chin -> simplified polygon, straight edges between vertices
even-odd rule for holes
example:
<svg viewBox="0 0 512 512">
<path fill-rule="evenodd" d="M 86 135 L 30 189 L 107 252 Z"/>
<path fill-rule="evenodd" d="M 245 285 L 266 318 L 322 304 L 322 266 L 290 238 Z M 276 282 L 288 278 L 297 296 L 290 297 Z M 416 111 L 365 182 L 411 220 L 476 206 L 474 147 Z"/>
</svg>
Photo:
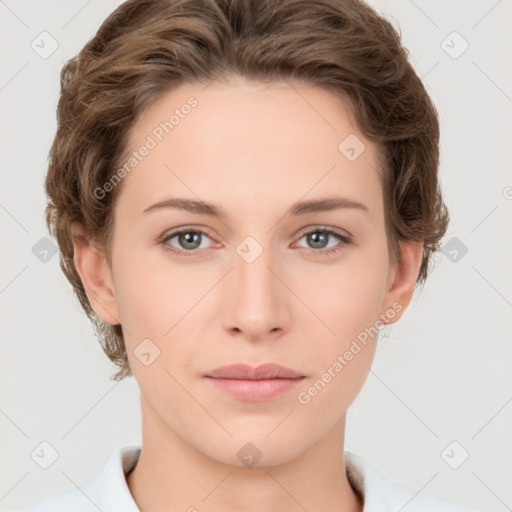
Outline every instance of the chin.
<svg viewBox="0 0 512 512">
<path fill-rule="evenodd" d="M 290 426 L 279 432 L 280 426 L 272 432 L 279 423 L 274 422 L 272 429 L 247 429 L 238 433 L 230 430 L 233 437 L 226 441 L 215 440 L 207 436 L 203 437 L 211 442 L 204 448 L 203 453 L 218 462 L 239 467 L 273 467 L 285 464 L 293 460 L 307 450 L 308 446 L 298 441 L 306 438 L 296 430 L 292 430 Z M 295 435 L 289 435 L 293 431 Z"/>
</svg>

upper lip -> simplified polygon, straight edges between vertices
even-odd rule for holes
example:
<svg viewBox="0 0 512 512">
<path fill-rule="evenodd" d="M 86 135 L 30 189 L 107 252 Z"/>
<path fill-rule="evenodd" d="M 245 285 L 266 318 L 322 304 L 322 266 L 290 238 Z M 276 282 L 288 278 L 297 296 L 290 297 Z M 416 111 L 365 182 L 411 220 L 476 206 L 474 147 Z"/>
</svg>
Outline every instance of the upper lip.
<svg viewBox="0 0 512 512">
<path fill-rule="evenodd" d="M 304 375 L 296 371 L 278 364 L 271 363 L 267 363 L 254 368 L 245 364 L 234 364 L 217 368 L 217 369 L 211 371 L 205 376 L 215 378 L 238 379 L 251 380 L 257 380 L 277 378 L 289 378 L 291 379 L 304 377 Z"/>
</svg>

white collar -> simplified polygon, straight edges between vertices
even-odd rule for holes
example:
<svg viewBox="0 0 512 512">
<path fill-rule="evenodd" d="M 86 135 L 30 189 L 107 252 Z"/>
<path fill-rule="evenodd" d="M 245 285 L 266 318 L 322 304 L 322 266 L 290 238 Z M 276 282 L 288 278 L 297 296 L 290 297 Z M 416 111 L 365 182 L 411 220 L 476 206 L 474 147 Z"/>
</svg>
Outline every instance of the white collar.
<svg viewBox="0 0 512 512">
<path fill-rule="evenodd" d="M 25 508 L 18 512 L 99 512 L 140 512 L 131 494 L 126 481 L 126 474 L 134 468 L 139 458 L 141 450 L 141 446 L 124 446 L 114 451 L 100 473 L 80 487 L 62 493 Z M 453 503 L 418 494 L 410 488 L 388 480 L 368 461 L 349 451 L 344 451 L 347 476 L 355 492 L 364 497 L 364 512 L 397 512 L 404 508 L 408 512 L 475 512 L 477 511 Z M 411 506 L 404 507 L 410 500 Z"/>
</svg>

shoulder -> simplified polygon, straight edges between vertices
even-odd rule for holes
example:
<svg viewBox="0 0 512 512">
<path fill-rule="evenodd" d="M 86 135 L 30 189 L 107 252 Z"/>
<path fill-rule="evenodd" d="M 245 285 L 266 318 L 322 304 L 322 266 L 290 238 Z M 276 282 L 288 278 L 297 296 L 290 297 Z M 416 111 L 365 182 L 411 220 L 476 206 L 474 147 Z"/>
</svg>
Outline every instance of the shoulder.
<svg viewBox="0 0 512 512">
<path fill-rule="evenodd" d="M 471 508 L 448 501 L 420 494 L 416 491 L 401 484 L 386 479 L 371 463 L 360 456 L 345 450 L 345 463 L 347 470 L 347 476 L 354 490 L 364 497 L 364 505 L 363 512 L 387 512 L 393 510 L 400 510 L 405 507 L 409 512 L 478 512 Z"/>
<path fill-rule="evenodd" d="M 131 495 L 127 485 L 125 476 L 135 465 L 140 454 L 140 446 L 125 446 L 113 452 L 100 473 L 85 483 L 75 488 L 37 502 L 15 512 L 97 512 L 101 510 L 111 512 L 140 512 Z"/>
<path fill-rule="evenodd" d="M 45 499 L 36 503 L 23 508 L 16 512 L 78 512 L 97 512 L 98 508 L 94 503 L 94 501 L 89 501 L 87 493 L 87 485 L 84 486 L 82 486 L 83 493 L 77 489 L 73 489 Z M 90 499 L 94 500 L 94 496 Z"/>
</svg>

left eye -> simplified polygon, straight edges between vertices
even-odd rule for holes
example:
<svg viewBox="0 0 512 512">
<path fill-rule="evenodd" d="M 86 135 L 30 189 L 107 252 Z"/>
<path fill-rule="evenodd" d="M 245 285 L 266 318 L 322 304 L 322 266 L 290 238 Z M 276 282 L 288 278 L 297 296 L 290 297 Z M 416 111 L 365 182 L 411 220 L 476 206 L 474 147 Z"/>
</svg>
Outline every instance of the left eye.
<svg viewBox="0 0 512 512">
<path fill-rule="evenodd" d="M 329 254 L 338 251 L 351 242 L 351 237 L 330 228 L 318 228 L 302 234 L 299 240 L 306 238 L 308 244 L 312 245 L 310 252 L 317 254 Z M 172 233 L 162 239 L 161 243 L 166 250 L 182 255 L 189 256 L 195 254 L 206 247 L 201 247 L 202 237 L 210 238 L 204 231 L 188 229 L 184 229 Z M 329 247 L 328 244 L 329 237 L 337 238 L 340 242 Z M 180 247 L 173 246 L 169 242 L 176 237 Z"/>
<path fill-rule="evenodd" d="M 320 249 L 312 252 L 317 252 L 330 253 L 341 249 L 340 245 L 348 244 L 350 242 L 350 238 L 346 235 L 344 235 L 332 229 L 324 228 L 320 229 L 316 229 L 303 234 L 300 239 L 306 238 L 308 244 L 312 245 L 314 249 Z M 329 237 L 332 239 L 333 237 L 341 240 L 342 244 L 335 244 L 328 247 L 327 245 Z"/>
</svg>

